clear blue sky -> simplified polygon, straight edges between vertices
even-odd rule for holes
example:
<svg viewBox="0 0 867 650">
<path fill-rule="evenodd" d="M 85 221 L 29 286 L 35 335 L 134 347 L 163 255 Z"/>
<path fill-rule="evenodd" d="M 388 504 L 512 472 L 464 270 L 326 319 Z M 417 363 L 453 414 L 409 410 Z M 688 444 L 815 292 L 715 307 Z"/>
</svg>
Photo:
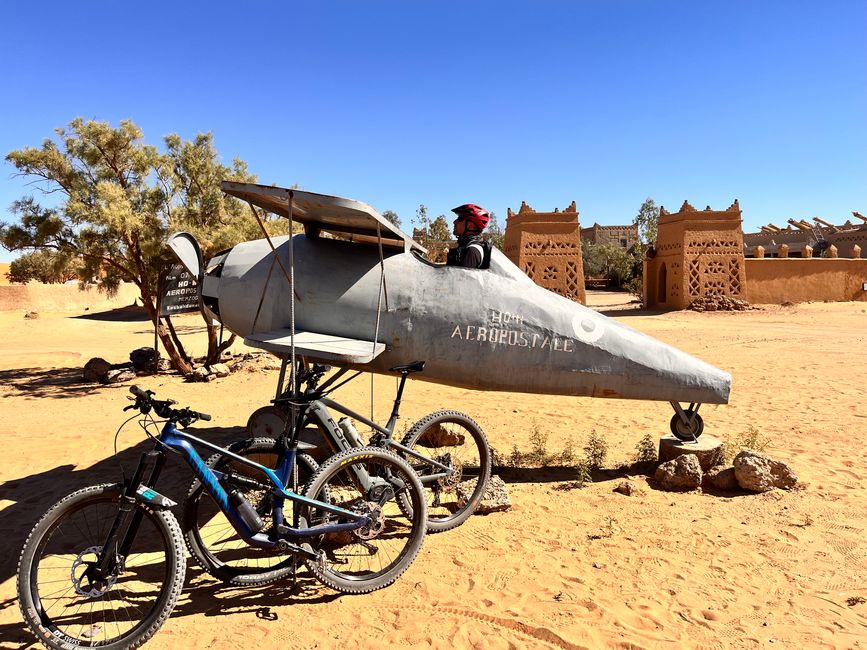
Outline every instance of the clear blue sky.
<svg viewBox="0 0 867 650">
<path fill-rule="evenodd" d="M 576 201 L 582 225 L 630 223 L 646 196 L 675 211 L 685 198 L 698 208 L 725 208 L 738 197 L 748 231 L 770 221 L 819 216 L 838 223 L 867 206 L 867 2 L 653 1 L 648 0 L 447 2 L 380 1 L 326 2 L 88 2 L 8 2 L 0 7 L 0 153 L 37 144 L 77 116 L 116 122 L 131 117 L 155 145 L 170 131 L 188 138 L 210 130 L 225 161 L 241 156 L 261 181 L 353 198 L 399 213 L 406 229 L 420 202 L 435 216 L 468 201 L 494 209 L 504 224 L 507 206 L 517 210 L 523 200 L 542 212 Z M 6 207 L 29 190 L 6 161 L 0 162 L 0 220 L 11 220 Z M 0 248 L 0 261 L 14 257 Z"/>
</svg>

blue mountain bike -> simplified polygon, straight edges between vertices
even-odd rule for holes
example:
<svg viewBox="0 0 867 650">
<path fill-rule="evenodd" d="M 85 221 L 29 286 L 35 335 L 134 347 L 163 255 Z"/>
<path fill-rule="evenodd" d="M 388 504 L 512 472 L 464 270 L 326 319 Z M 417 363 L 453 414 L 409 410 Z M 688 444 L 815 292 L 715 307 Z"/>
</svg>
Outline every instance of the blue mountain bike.
<svg viewBox="0 0 867 650">
<path fill-rule="evenodd" d="M 153 449 L 143 454 L 132 478 L 121 484 L 96 485 L 70 494 L 48 510 L 32 530 L 20 555 L 17 589 L 24 620 L 46 647 L 69 650 L 76 647 L 135 648 L 147 641 L 169 617 L 183 585 L 186 563 L 180 527 L 169 509 L 176 504 L 154 490 L 169 451 L 180 454 L 238 534 L 249 545 L 277 554 L 284 561 L 301 559 L 321 582 L 343 593 L 366 593 L 389 585 L 408 568 L 421 547 L 426 528 L 426 504 L 418 477 L 405 461 L 382 449 L 367 447 L 342 452 L 327 460 L 310 478 L 303 495 L 286 488 L 295 467 L 296 442 L 290 438 L 281 463 L 275 468 L 266 467 L 178 429 L 211 417 L 188 408 L 174 409 L 172 400 L 155 400 L 152 392 L 130 387 L 136 402 L 125 408 L 140 410 L 142 428 L 163 424 Z M 242 473 L 218 471 L 207 466 L 193 445 L 232 456 L 249 471 Z M 267 511 L 252 507 L 243 494 L 253 486 L 269 495 Z M 291 504 L 291 517 L 286 518 L 285 504 Z"/>
</svg>

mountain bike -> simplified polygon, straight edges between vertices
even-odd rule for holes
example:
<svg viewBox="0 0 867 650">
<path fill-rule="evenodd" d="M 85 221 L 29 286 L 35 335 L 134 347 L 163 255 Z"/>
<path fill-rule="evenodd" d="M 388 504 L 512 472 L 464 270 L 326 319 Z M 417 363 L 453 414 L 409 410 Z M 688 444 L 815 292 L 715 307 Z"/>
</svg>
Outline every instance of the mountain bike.
<svg viewBox="0 0 867 650">
<path fill-rule="evenodd" d="M 472 418 L 455 410 L 438 411 L 424 417 L 412 426 L 398 443 L 393 437 L 405 384 L 409 375 L 423 370 L 424 362 L 395 366 L 389 370 L 401 375 L 390 418 L 384 427 L 325 396 L 363 373 L 359 372 L 337 384 L 349 370 L 341 369 L 320 385 L 328 367 L 299 361 L 290 380 L 290 390 L 278 396 L 271 405 L 257 410 L 248 421 L 248 432 L 254 436 L 227 447 L 234 455 L 216 455 L 207 461 L 209 465 L 223 472 L 245 473 L 237 457 L 253 459 L 264 465 L 288 468 L 284 457 L 287 439 L 298 440 L 313 427 L 326 454 L 350 452 L 366 445 L 349 418 L 355 419 L 374 430 L 368 445 L 403 456 L 419 476 L 426 497 L 428 533 L 448 530 L 462 524 L 476 509 L 484 494 L 491 473 L 491 453 L 483 430 Z M 292 569 L 276 554 L 265 555 L 246 545 L 209 497 L 199 481 L 194 481 L 184 505 L 183 529 L 188 548 L 199 565 L 220 580 L 241 584 L 259 584 L 281 578 Z M 315 470 L 315 460 L 306 453 L 298 453 L 295 475 L 300 483 Z M 259 511 L 269 510 L 268 495 L 252 487 L 245 496 Z M 398 503 L 406 516 L 413 516 L 413 504 L 399 494 Z M 298 442 L 300 452 L 313 451 L 311 442 Z M 347 415 L 335 423 L 331 410 Z"/>
<path fill-rule="evenodd" d="M 286 488 L 296 449 L 291 438 L 286 439 L 285 463 L 274 470 L 180 430 L 211 416 L 187 408 L 175 409 L 173 400 L 155 400 L 152 392 L 132 387 L 135 403 L 125 408 L 141 412 L 140 426 L 156 441 L 153 450 L 143 453 L 133 476 L 121 484 L 89 486 L 65 497 L 47 511 L 29 534 L 20 556 L 17 587 L 23 619 L 46 647 L 67 649 L 76 647 L 135 648 L 147 641 L 169 617 L 183 584 L 186 564 L 181 529 L 169 509 L 176 504 L 154 489 L 169 452 L 180 454 L 242 540 L 253 548 L 279 550 L 282 558 L 301 559 L 319 581 L 342 593 L 364 593 L 387 586 L 405 571 L 419 552 L 426 529 L 426 506 L 420 482 L 408 463 L 383 449 L 363 447 L 338 454 L 313 472 L 303 495 Z M 195 445 L 229 456 L 249 470 L 249 476 L 215 470 L 203 461 Z M 240 490 L 252 486 L 269 494 L 269 512 L 256 511 Z M 293 503 L 291 520 L 283 516 L 285 503 Z M 161 423 L 163 427 L 155 437 L 148 429 Z"/>
</svg>

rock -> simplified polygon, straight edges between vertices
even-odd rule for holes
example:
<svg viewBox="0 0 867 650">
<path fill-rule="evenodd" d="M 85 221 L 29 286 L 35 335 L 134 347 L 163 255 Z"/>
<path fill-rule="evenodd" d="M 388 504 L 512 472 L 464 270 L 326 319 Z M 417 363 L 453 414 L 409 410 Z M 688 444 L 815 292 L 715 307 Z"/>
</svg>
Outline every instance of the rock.
<svg viewBox="0 0 867 650">
<path fill-rule="evenodd" d="M 465 434 L 446 428 L 438 424 L 427 428 L 417 441 L 417 445 L 429 448 L 433 448 L 459 446 L 463 445 L 465 441 Z"/>
<path fill-rule="evenodd" d="M 210 366 L 210 372 L 218 377 L 225 377 L 229 375 L 230 371 L 227 365 L 222 363 L 215 363 Z"/>
<path fill-rule="evenodd" d="M 167 372 L 172 369 L 171 362 L 169 359 L 164 358 L 160 357 L 158 364 L 158 372 Z"/>
<path fill-rule="evenodd" d="M 113 369 L 108 371 L 106 379 L 106 383 L 119 383 L 136 379 L 137 375 L 135 371 L 127 369 Z"/>
<path fill-rule="evenodd" d="M 27 311 L 24 315 L 24 319 L 38 319 L 39 317 L 39 313 L 35 311 Z"/>
<path fill-rule="evenodd" d="M 215 376 L 210 374 L 209 370 L 204 367 L 197 367 L 192 372 L 187 375 L 187 380 L 194 382 L 204 382 L 211 381 Z"/>
<path fill-rule="evenodd" d="M 724 491 L 732 491 L 737 490 L 739 486 L 736 478 L 735 471 L 733 466 L 716 466 L 709 469 L 704 475 L 702 485 L 705 487 L 712 487 Z"/>
<path fill-rule="evenodd" d="M 700 435 L 696 442 L 691 441 L 687 442 L 682 441 L 670 434 L 660 438 L 659 449 L 659 460 L 665 462 L 683 455 L 694 455 L 698 460 L 702 470 L 706 472 L 711 468 L 725 463 L 725 446 L 719 439 L 709 435 Z"/>
<path fill-rule="evenodd" d="M 656 469 L 655 478 L 665 490 L 694 489 L 701 485 L 703 476 L 699 460 L 693 455 L 683 455 L 663 463 Z"/>
<path fill-rule="evenodd" d="M 477 514 L 486 514 L 494 512 L 511 510 L 512 505 L 506 485 L 499 476 L 492 475 L 489 480 L 487 487 L 475 512 Z M 459 507 L 465 506 L 472 494 L 472 492 L 477 484 L 476 480 L 468 480 L 457 485 L 456 490 L 457 499 Z"/>
<path fill-rule="evenodd" d="M 132 351 L 129 355 L 130 360 L 136 370 L 143 371 L 153 371 L 156 362 L 157 356 L 156 350 L 151 347 L 144 347 Z"/>
<path fill-rule="evenodd" d="M 623 494 L 627 496 L 631 496 L 639 492 L 637 485 L 633 481 L 629 480 L 623 480 L 615 487 L 613 491 L 617 493 Z"/>
<path fill-rule="evenodd" d="M 756 492 L 766 492 L 775 488 L 790 489 L 797 485 L 798 479 L 794 471 L 785 463 L 774 460 L 763 454 L 750 450 L 744 450 L 735 456 L 733 463 L 736 478 L 739 485 L 744 489 Z"/>
<path fill-rule="evenodd" d="M 90 359 L 85 365 L 83 369 L 83 379 L 86 381 L 102 383 L 107 383 L 107 375 L 112 366 L 107 361 L 98 357 Z"/>
<path fill-rule="evenodd" d="M 699 298 L 693 301 L 687 308 L 698 312 L 711 311 L 744 311 L 753 308 L 748 302 L 727 296 L 717 295 L 711 295 Z"/>
</svg>

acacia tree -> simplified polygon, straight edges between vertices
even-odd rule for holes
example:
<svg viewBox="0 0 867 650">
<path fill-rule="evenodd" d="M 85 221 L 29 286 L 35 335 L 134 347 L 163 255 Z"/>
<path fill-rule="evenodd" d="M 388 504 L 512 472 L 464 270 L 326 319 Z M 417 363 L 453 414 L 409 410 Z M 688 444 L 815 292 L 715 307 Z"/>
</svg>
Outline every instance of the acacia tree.
<svg viewBox="0 0 867 650">
<path fill-rule="evenodd" d="M 246 162 L 235 158 L 231 167 L 221 164 L 211 133 L 197 135 L 193 141 L 183 141 L 176 133 L 165 137 L 167 153 L 174 175 L 179 202 L 172 212 L 172 227 L 177 230 L 184 230 L 194 235 L 202 248 L 205 260 L 219 251 L 233 246 L 239 242 L 262 237 L 261 228 L 249 207 L 243 202 L 222 192 L 219 185 L 222 180 L 241 182 L 256 182 L 256 177 L 249 173 Z M 218 343 L 219 327 L 206 320 L 208 339 L 208 349 L 206 364 L 217 363 L 222 352 L 234 343 L 234 333 L 223 343 Z M 287 221 L 263 219 L 263 225 L 270 234 L 287 234 Z"/>
<path fill-rule="evenodd" d="M 9 250 L 47 249 L 82 258 L 81 279 L 100 277 L 100 289 L 113 295 L 122 281 L 131 282 L 138 287 L 142 301 L 174 368 L 185 374 L 191 371 L 191 364 L 180 355 L 170 332 L 157 313 L 157 291 L 159 268 L 173 262 L 165 245 L 166 235 L 176 230 L 193 229 L 193 215 L 207 215 L 198 234 L 205 232 L 210 219 L 228 218 L 213 216 L 225 207 L 214 199 L 214 191 L 219 191 L 219 179 L 216 175 L 183 173 L 199 166 L 180 154 L 195 152 L 173 136 L 167 137 L 168 155 L 143 142 L 143 132 L 131 121 L 122 121 L 116 129 L 107 123 L 76 118 L 67 127 L 56 129 L 56 139 L 46 139 L 40 147 L 27 147 L 9 153 L 6 158 L 18 171 L 19 175 L 30 178 L 43 196 L 60 195 L 60 200 L 54 207 L 45 207 L 30 196 L 13 203 L 12 211 L 20 223 L 0 225 L 0 243 Z M 236 162 L 236 171 L 247 179 L 246 168 Z"/>
<path fill-rule="evenodd" d="M 61 283 L 78 278 L 80 262 L 78 259 L 53 250 L 37 250 L 23 255 L 12 261 L 6 275 L 9 281 L 15 283 L 25 283 L 32 280 L 44 283 Z"/>
</svg>

